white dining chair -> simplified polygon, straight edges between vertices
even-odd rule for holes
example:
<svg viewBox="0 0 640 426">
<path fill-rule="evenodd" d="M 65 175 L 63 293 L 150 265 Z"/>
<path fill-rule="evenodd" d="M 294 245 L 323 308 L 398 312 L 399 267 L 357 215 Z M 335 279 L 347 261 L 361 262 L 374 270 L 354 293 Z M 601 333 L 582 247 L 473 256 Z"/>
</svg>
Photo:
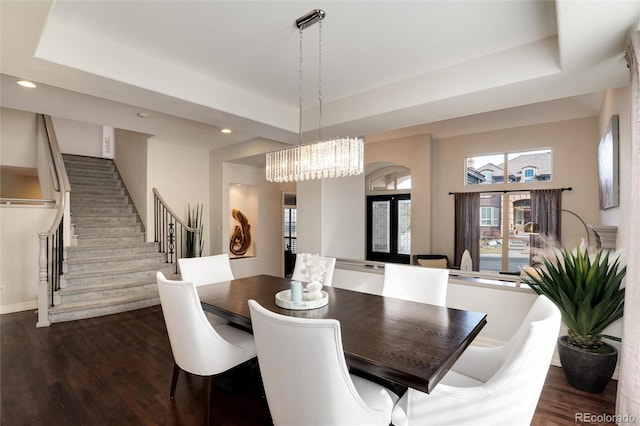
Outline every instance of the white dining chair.
<svg viewBox="0 0 640 426">
<path fill-rule="evenodd" d="M 398 399 L 397 395 L 380 385 L 350 374 L 345 359 L 342 343 L 340 324 L 337 320 L 301 318 L 281 315 L 267 310 L 254 300 L 250 300 L 249 305 L 260 370 L 270 412 L 275 425 L 389 425 L 394 404 Z"/>
<path fill-rule="evenodd" d="M 174 365 L 170 393 L 170 399 L 174 398 L 178 378 L 181 370 L 204 377 L 205 407 L 205 424 L 209 424 L 211 415 L 211 387 L 213 383 L 212 376 L 222 373 L 251 359 L 256 357 L 255 343 L 251 334 L 228 325 L 219 325 L 214 327 L 209 323 L 201 306 L 195 284 L 189 281 L 168 281 L 162 272 L 157 272 L 156 276 L 160 300 L 174 360 Z"/>
<path fill-rule="evenodd" d="M 322 286 L 332 286 L 333 275 L 335 270 L 336 258 L 320 256 L 320 259 L 325 262 L 325 272 L 322 281 Z M 302 260 L 304 253 L 301 253 L 296 256 L 296 260 L 293 273 L 291 279 L 301 281 L 307 281 L 306 277 L 301 271 L 304 266 Z"/>
<path fill-rule="evenodd" d="M 197 286 L 233 280 L 234 276 L 231 267 L 229 257 L 227 253 L 223 254 L 200 257 L 186 258 L 182 258 L 178 259 L 179 268 L 182 280 L 193 282 Z"/>
<path fill-rule="evenodd" d="M 223 254 L 200 257 L 186 258 L 182 258 L 178 259 L 179 268 L 182 281 L 192 281 L 197 287 L 203 285 L 211 284 L 233 280 L 234 276 L 231 267 L 229 257 L 227 253 Z M 207 312 L 207 319 L 214 325 L 228 324 L 228 321 L 212 313 Z"/>
<path fill-rule="evenodd" d="M 468 347 L 438 385 L 428 394 L 410 388 L 399 401 L 393 411 L 393 424 L 397 426 L 412 425 L 529 425 L 533 417 L 551 361 L 561 323 L 560 310 L 546 296 L 538 296 L 535 302 L 517 331 L 507 343 L 498 347 Z"/>
<path fill-rule="evenodd" d="M 386 263 L 384 266 L 384 275 L 382 293 L 383 296 L 397 298 L 422 303 L 426 303 L 441 306 L 446 306 L 446 301 L 449 271 L 448 269 L 426 267 L 392 263 Z"/>
</svg>

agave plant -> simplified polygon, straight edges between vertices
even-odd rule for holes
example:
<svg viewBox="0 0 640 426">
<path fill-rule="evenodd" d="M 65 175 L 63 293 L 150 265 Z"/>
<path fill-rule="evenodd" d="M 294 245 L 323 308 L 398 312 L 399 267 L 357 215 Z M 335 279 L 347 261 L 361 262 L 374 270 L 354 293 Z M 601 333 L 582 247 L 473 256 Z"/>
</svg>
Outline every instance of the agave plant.
<svg viewBox="0 0 640 426">
<path fill-rule="evenodd" d="M 188 231 L 186 234 L 186 257 L 195 257 L 202 254 L 204 244 L 203 233 L 203 226 L 202 219 L 203 205 L 199 204 L 194 206 L 193 210 L 188 203 L 187 220 L 187 226 L 196 230 L 196 232 Z M 198 244 L 198 251 L 196 251 L 196 244 Z"/>
<path fill-rule="evenodd" d="M 539 268 L 524 268 L 522 278 L 537 294 L 546 296 L 556 304 L 561 312 L 563 320 L 568 328 L 569 344 L 588 350 L 595 350 L 602 345 L 601 338 L 620 341 L 619 337 L 601 334 L 604 329 L 623 316 L 625 288 L 619 288 L 626 273 L 626 266 L 622 267 L 618 255 L 610 259 L 609 250 L 599 249 L 594 255 L 590 256 L 587 248 L 578 248 L 571 252 L 561 249 L 554 250 L 552 254 L 543 258 L 543 266 Z"/>
</svg>

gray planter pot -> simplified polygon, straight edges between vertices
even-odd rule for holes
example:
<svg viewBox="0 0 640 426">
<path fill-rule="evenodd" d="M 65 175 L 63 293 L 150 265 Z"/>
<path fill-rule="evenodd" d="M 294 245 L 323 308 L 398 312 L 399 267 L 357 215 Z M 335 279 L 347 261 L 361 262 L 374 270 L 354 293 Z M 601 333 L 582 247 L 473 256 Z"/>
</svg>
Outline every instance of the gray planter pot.
<svg viewBox="0 0 640 426">
<path fill-rule="evenodd" d="M 617 349 L 613 346 L 606 343 L 602 343 L 610 349 L 610 353 L 596 353 L 577 348 L 568 344 L 568 336 L 561 336 L 558 340 L 558 350 L 561 363 L 566 376 L 569 383 L 578 389 L 593 393 L 598 393 L 602 392 L 612 376 L 616 366 L 618 354 Z"/>
</svg>

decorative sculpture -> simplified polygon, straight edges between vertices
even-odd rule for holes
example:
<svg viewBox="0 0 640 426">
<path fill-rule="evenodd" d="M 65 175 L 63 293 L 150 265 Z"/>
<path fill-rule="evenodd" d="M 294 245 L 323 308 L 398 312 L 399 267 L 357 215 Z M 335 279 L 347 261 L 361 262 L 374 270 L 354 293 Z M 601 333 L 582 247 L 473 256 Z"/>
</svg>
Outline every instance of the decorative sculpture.
<svg viewBox="0 0 640 426">
<path fill-rule="evenodd" d="M 251 225 L 249 225 L 247 217 L 239 210 L 234 208 L 232 211 L 232 217 L 240 224 L 235 226 L 234 231 L 231 236 L 229 249 L 231 253 L 237 256 L 242 256 L 246 254 L 251 245 L 251 238 L 250 231 Z"/>
<path fill-rule="evenodd" d="M 302 267 L 299 272 L 304 275 L 308 283 L 306 286 L 307 291 L 304 295 L 304 299 L 309 301 L 322 299 L 323 295 L 321 291 L 323 286 L 322 284 L 322 280 L 326 272 L 326 262 L 322 257 L 317 254 L 302 253 L 301 255 Z"/>
</svg>

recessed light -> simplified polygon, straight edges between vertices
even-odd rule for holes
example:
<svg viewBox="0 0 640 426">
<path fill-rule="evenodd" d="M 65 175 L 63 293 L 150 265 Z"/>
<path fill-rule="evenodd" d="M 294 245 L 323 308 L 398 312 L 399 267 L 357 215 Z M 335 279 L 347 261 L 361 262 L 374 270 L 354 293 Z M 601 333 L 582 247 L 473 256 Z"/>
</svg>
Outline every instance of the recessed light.
<svg viewBox="0 0 640 426">
<path fill-rule="evenodd" d="M 233 133 L 232 132 L 231 130 L 227 128 L 223 128 L 222 130 L 221 128 L 221 132 L 227 134 Z"/>
<path fill-rule="evenodd" d="M 137 117 L 144 119 L 149 118 L 149 114 L 148 114 L 144 112 L 139 112 L 135 115 L 137 115 Z"/>
<path fill-rule="evenodd" d="M 38 87 L 33 82 L 25 80 L 21 80 L 17 82 L 17 84 L 23 87 L 29 88 L 33 88 Z"/>
</svg>

